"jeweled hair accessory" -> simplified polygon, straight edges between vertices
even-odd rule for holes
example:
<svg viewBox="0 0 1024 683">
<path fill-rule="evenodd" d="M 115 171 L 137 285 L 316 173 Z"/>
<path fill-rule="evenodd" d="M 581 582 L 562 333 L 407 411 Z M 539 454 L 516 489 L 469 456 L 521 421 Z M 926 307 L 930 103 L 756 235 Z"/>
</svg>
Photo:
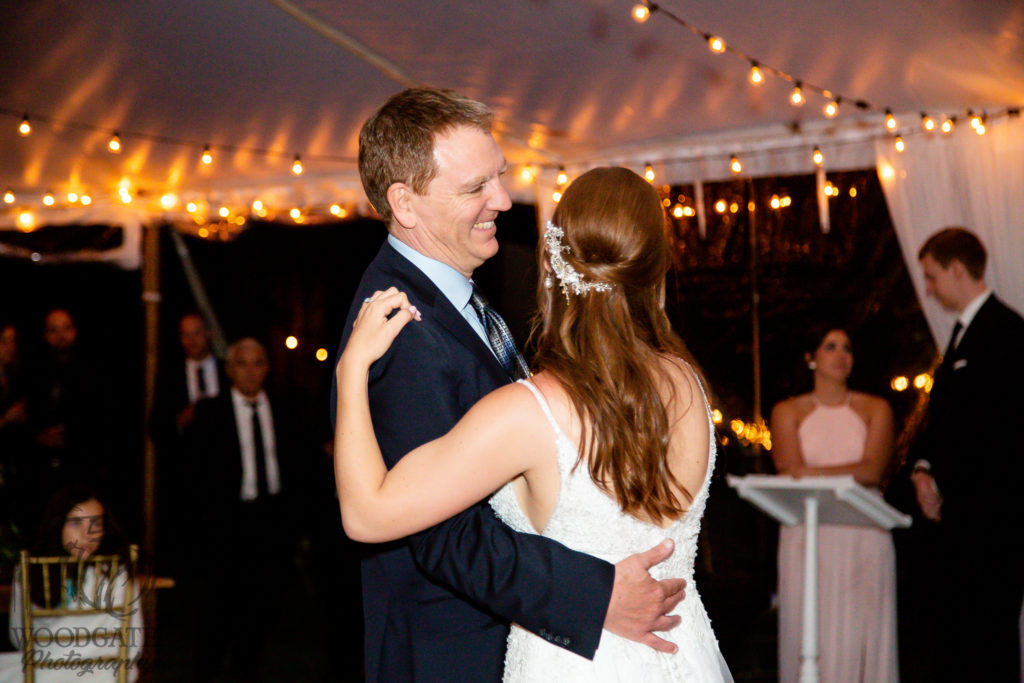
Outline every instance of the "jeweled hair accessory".
<svg viewBox="0 0 1024 683">
<path fill-rule="evenodd" d="M 571 248 L 563 243 L 564 230 L 548 220 L 545 235 L 545 241 L 547 246 L 549 263 L 558 280 L 562 290 L 568 301 L 570 289 L 575 295 L 583 295 L 592 290 L 606 292 L 613 290 L 613 284 L 605 282 L 589 282 L 577 271 L 563 259 L 562 253 L 571 253 Z"/>
</svg>

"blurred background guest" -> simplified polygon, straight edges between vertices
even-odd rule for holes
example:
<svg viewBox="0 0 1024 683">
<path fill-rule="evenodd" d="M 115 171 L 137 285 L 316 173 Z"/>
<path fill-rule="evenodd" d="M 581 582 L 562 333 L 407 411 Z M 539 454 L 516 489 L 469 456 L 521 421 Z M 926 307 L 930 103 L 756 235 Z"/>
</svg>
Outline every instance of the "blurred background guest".
<svg viewBox="0 0 1024 683">
<path fill-rule="evenodd" d="M 894 449 L 893 420 L 890 406 L 884 399 L 849 389 L 847 382 L 854 364 L 850 337 L 839 327 L 817 330 L 803 358 L 813 377 L 813 390 L 778 403 L 771 413 L 772 455 L 778 473 L 791 476 L 850 475 L 861 485 L 878 488 L 889 469 Z M 890 533 L 879 528 L 822 524 L 818 531 L 819 663 L 821 680 L 832 683 L 898 681 L 895 553 Z M 798 681 L 802 632 L 804 526 L 782 526 L 778 554 L 779 588 L 779 680 L 785 683 Z"/>
<path fill-rule="evenodd" d="M 27 419 L 16 330 L 13 324 L 0 322 L 0 493 L 0 524 L 12 519 L 17 507 L 17 495 L 21 487 L 17 486 L 17 476 L 24 448 L 24 425 Z"/>
</svg>

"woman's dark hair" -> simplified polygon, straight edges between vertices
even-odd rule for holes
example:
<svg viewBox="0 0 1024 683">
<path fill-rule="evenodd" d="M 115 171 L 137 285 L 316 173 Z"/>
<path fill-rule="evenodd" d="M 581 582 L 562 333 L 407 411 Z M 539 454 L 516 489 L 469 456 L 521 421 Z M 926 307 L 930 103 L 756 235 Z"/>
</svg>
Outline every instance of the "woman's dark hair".
<svg viewBox="0 0 1024 683">
<path fill-rule="evenodd" d="M 103 508 L 103 535 L 95 555 L 117 555 L 123 563 L 127 561 L 128 553 L 127 544 L 121 529 L 106 503 L 96 490 L 84 484 L 71 484 L 57 491 L 48 502 L 44 510 L 43 516 L 29 549 L 30 555 L 42 557 L 57 557 L 69 554 L 62 544 L 62 531 L 68 515 L 75 507 L 91 500 L 96 500 Z M 40 575 L 32 579 L 32 602 L 37 605 L 46 605 L 42 581 L 42 566 L 35 566 Z M 59 597 L 60 578 L 58 567 L 50 565 L 48 569 L 51 589 L 51 606 Z"/>
<path fill-rule="evenodd" d="M 567 188 L 551 220 L 564 231 L 562 259 L 588 282 L 611 285 L 606 291 L 594 289 L 584 294 L 563 293 L 560 283 L 551 288 L 538 287 L 539 310 L 533 334 L 536 344 L 535 367 L 551 373 L 565 389 L 575 410 L 585 423 L 577 465 L 585 459 L 593 482 L 612 495 L 625 513 L 656 521 L 679 516 L 684 509 L 675 491 L 692 500 L 692 495 L 672 474 L 666 464 L 671 426 L 662 391 L 664 357 L 689 359 L 689 354 L 671 327 L 663 309 L 665 277 L 671 262 L 666 220 L 658 192 L 645 180 L 626 168 L 602 167 L 581 175 Z M 542 273 L 547 252 L 539 252 Z"/>
</svg>

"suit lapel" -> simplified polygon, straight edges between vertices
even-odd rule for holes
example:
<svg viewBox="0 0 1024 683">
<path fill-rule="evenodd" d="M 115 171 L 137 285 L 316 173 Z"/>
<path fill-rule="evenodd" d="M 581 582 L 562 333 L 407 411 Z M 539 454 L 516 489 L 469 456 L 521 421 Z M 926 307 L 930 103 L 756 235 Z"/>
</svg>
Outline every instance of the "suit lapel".
<svg viewBox="0 0 1024 683">
<path fill-rule="evenodd" d="M 429 317 L 450 334 L 453 339 L 473 353 L 482 365 L 487 368 L 494 377 L 502 383 L 508 382 L 508 376 L 487 343 L 482 340 L 463 316 L 433 282 L 410 261 L 397 252 L 391 245 L 385 242 L 380 254 L 382 264 L 392 269 L 413 286 L 413 291 L 406 293 L 419 299 L 430 307 L 422 312 L 425 317 Z"/>
</svg>

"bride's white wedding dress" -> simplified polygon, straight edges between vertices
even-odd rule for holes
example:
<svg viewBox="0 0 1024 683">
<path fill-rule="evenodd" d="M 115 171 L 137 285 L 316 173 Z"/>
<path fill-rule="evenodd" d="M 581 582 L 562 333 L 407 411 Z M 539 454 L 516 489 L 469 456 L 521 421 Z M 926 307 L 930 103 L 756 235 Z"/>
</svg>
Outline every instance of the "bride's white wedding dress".
<svg viewBox="0 0 1024 683">
<path fill-rule="evenodd" d="M 681 616 L 681 624 L 662 636 L 678 646 L 677 653 L 669 655 L 604 631 L 593 662 L 553 644 L 513 624 L 508 640 L 504 674 L 504 681 L 579 681 L 589 683 L 612 681 L 676 682 L 680 681 L 711 682 L 733 681 L 719 648 L 693 578 L 697 541 L 715 461 L 714 431 L 709 419 L 711 443 L 705 479 L 684 516 L 666 529 L 623 514 L 614 499 L 594 484 L 585 465 L 573 470 L 579 451 L 557 424 L 542 394 L 528 381 L 521 381 L 536 397 L 554 431 L 561 482 L 556 506 L 542 534 L 571 548 L 615 563 L 633 554 L 646 551 L 669 537 L 676 543 L 673 556 L 650 571 L 655 578 L 679 577 L 687 580 L 685 598 L 672 613 Z M 489 502 L 500 519 L 519 532 L 537 533 L 520 507 L 511 482 L 494 494 Z"/>
</svg>

